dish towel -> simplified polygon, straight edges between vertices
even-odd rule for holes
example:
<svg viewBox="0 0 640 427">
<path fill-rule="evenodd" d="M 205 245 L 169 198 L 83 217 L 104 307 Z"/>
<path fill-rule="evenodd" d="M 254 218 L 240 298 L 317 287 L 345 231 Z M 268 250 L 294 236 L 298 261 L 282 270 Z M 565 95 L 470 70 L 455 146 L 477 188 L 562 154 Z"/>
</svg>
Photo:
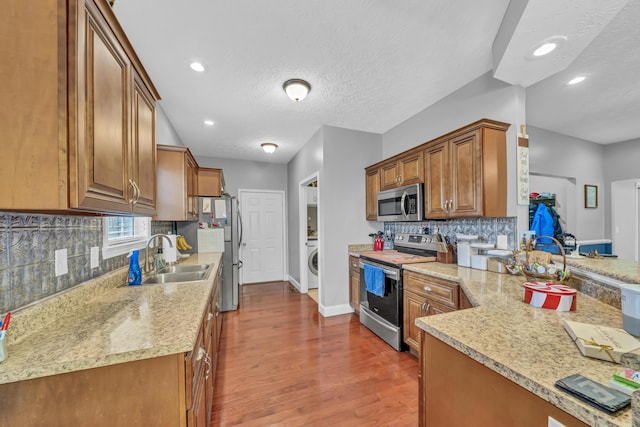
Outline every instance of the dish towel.
<svg viewBox="0 0 640 427">
<path fill-rule="evenodd" d="M 366 290 L 371 293 L 378 296 L 382 297 L 385 295 L 384 278 L 384 273 L 383 269 L 365 264 L 364 267 L 364 274 Z"/>
</svg>

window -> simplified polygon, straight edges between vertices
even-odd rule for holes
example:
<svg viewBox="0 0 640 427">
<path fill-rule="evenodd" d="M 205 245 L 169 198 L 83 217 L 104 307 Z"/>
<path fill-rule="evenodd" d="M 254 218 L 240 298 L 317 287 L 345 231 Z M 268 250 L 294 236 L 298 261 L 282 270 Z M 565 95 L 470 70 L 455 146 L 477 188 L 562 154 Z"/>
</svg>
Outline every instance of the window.
<svg viewBox="0 0 640 427">
<path fill-rule="evenodd" d="M 149 217 L 105 217 L 103 223 L 104 234 L 103 241 L 103 259 L 110 258 L 119 255 L 127 253 L 131 250 L 143 248 L 150 236 L 151 221 Z"/>
</svg>

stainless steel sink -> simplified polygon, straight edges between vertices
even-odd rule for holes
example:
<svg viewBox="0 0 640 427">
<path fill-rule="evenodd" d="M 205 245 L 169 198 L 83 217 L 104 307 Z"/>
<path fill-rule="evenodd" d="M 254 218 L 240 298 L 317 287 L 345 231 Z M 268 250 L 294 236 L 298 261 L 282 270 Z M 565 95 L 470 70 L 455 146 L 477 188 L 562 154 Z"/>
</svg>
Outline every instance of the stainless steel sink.
<svg viewBox="0 0 640 427">
<path fill-rule="evenodd" d="M 175 283 L 199 281 L 207 279 L 213 270 L 213 264 L 201 264 L 197 265 L 179 265 L 167 266 L 152 274 L 143 276 L 142 285 L 149 285 Z M 126 283 L 122 286 L 128 286 Z"/>
<path fill-rule="evenodd" d="M 207 275 L 207 273 L 203 271 L 198 271 L 194 272 L 172 273 L 157 274 L 153 274 L 145 278 L 142 282 L 142 284 L 160 284 L 182 282 L 187 282 L 203 280 Z"/>
<path fill-rule="evenodd" d="M 157 271 L 156 274 L 177 273 L 196 272 L 207 271 L 211 268 L 211 264 L 198 264 L 194 265 L 175 265 L 167 266 Z"/>
</svg>

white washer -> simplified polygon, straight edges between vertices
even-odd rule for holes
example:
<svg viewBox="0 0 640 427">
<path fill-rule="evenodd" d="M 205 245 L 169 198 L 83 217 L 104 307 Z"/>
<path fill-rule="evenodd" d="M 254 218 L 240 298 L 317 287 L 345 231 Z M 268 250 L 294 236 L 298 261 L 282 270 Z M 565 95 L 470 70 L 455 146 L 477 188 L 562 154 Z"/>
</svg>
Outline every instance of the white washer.
<svg viewBox="0 0 640 427">
<path fill-rule="evenodd" d="M 318 255 L 317 240 L 307 240 L 307 248 L 308 282 L 308 288 L 311 289 L 318 288 Z"/>
</svg>

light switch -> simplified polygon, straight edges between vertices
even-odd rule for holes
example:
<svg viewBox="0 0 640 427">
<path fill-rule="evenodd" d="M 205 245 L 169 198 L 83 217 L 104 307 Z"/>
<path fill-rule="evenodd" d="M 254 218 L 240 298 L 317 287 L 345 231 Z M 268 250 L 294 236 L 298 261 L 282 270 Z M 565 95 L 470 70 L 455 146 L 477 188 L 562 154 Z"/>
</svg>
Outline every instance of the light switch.
<svg viewBox="0 0 640 427">
<path fill-rule="evenodd" d="M 90 251 L 90 268 L 95 268 L 99 267 L 99 249 L 96 245 L 95 247 L 91 247 Z"/>
<path fill-rule="evenodd" d="M 68 273 L 67 250 L 66 248 L 64 249 L 60 249 L 55 251 L 55 277 L 60 276 Z"/>
</svg>

